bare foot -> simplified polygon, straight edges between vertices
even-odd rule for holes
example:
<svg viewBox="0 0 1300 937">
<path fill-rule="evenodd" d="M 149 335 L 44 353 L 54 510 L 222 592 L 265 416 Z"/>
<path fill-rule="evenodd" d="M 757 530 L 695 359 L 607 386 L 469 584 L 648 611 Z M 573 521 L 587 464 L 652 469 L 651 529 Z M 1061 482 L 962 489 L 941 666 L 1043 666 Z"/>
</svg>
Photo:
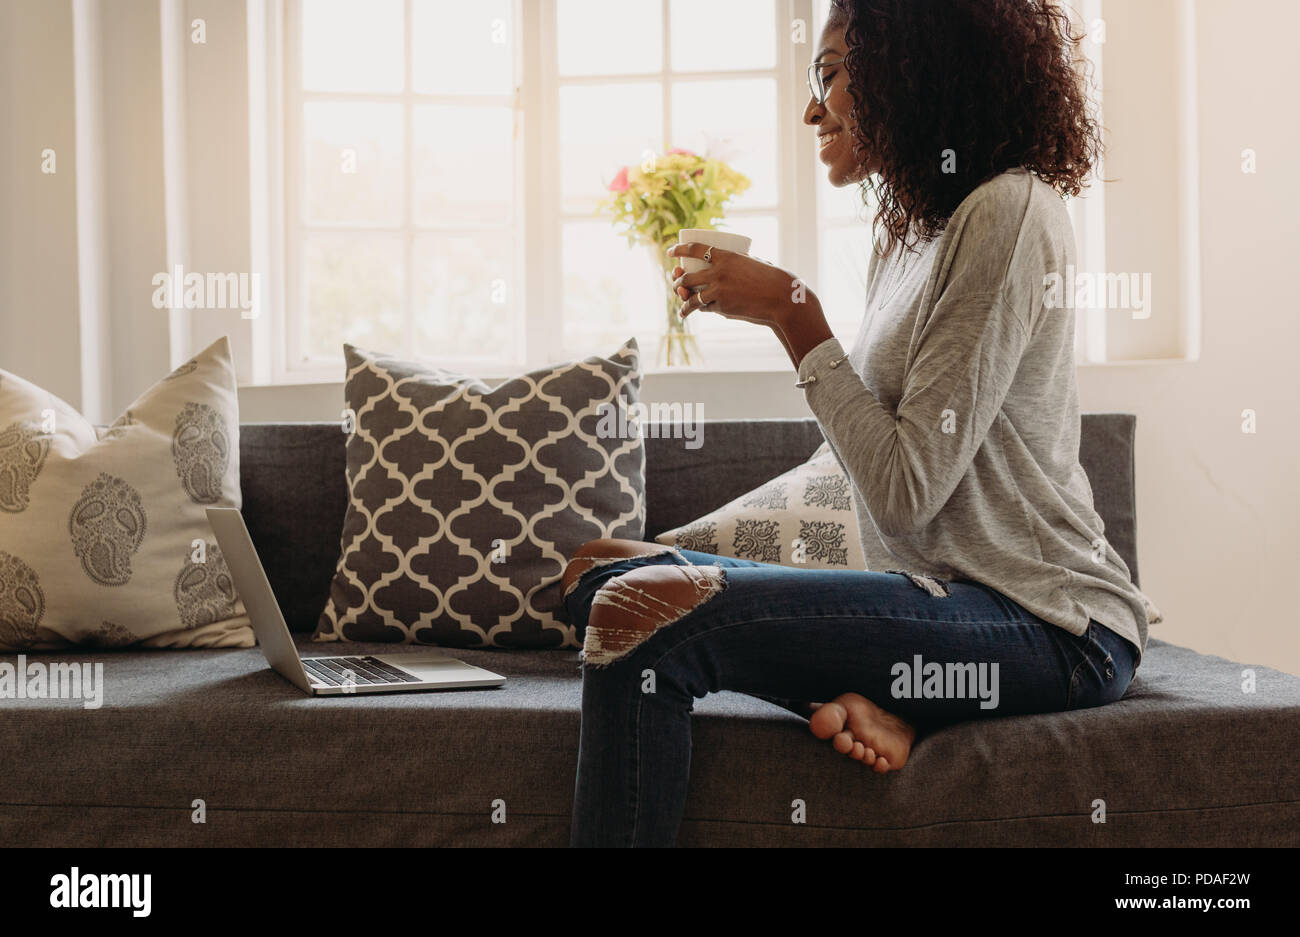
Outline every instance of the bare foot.
<svg viewBox="0 0 1300 937">
<path fill-rule="evenodd" d="M 905 765 L 916 735 L 915 728 L 899 717 L 887 712 L 857 693 L 845 693 L 830 702 L 818 705 L 810 720 L 810 729 L 819 739 L 830 739 L 835 750 L 871 766 L 878 774 L 899 769 Z"/>
</svg>

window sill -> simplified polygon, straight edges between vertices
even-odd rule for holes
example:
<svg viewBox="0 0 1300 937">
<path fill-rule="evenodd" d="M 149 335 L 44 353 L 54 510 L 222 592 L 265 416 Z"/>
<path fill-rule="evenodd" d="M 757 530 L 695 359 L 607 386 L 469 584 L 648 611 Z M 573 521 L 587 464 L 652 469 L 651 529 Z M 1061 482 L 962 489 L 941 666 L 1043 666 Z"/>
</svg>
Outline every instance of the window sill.
<svg viewBox="0 0 1300 937">
<path fill-rule="evenodd" d="M 787 360 L 780 362 L 737 362 L 732 366 L 715 364 L 708 366 L 674 366 L 654 365 L 642 367 L 643 376 L 659 378 L 712 378 L 724 376 L 738 377 L 780 374 L 795 374 L 792 365 Z M 279 388 L 342 387 L 344 382 L 339 379 L 307 374 L 297 376 L 288 376 L 273 382 L 240 382 L 239 389 L 270 390 Z M 1183 356 L 1179 357 L 1133 359 L 1098 362 L 1080 362 L 1075 365 L 1080 369 L 1101 369 L 1134 366 L 1160 366 L 1194 364 L 1200 359 Z M 494 385 L 529 371 L 530 367 L 523 366 L 506 375 L 474 375 L 486 383 Z"/>
<path fill-rule="evenodd" d="M 1129 359 L 1124 359 L 1111 361 L 1091 362 L 1080 362 L 1075 366 L 1080 369 L 1112 368 L 1127 366 L 1149 366 L 1194 364 L 1199 362 L 1199 358 L 1187 356 Z"/>
<path fill-rule="evenodd" d="M 688 378 L 705 378 L 721 376 L 743 377 L 749 375 L 795 374 L 788 361 L 783 364 L 761 365 L 745 364 L 731 368 L 723 367 L 675 367 L 658 366 L 642 368 L 642 374 L 647 377 Z M 320 378 L 312 376 L 304 376 L 300 378 L 291 378 L 270 382 L 240 382 L 239 389 L 257 390 L 261 391 L 291 388 L 343 387 L 344 381 L 337 379 Z M 486 383 L 495 385 L 527 372 L 527 369 L 521 369 L 509 375 L 473 375 Z"/>
</svg>

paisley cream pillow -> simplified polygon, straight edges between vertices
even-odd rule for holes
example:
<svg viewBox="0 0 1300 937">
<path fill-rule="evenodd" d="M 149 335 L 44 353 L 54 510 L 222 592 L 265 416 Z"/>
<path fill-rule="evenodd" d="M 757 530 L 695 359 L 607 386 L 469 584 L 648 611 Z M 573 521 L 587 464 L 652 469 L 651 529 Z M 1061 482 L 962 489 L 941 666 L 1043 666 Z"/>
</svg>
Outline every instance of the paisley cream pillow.
<svg viewBox="0 0 1300 937">
<path fill-rule="evenodd" d="M 659 543 L 716 555 L 812 569 L 868 569 L 860 541 L 850 481 L 826 442 L 804 463 L 710 513 L 674 530 L 667 531 L 654 538 Z"/>
<path fill-rule="evenodd" d="M 108 429 L 97 429 L 67 403 L 11 373 L 0 370 L 0 650 L 52 650 L 74 646 L 249 647 L 254 645 L 252 630 L 204 513 L 209 506 L 240 507 L 236 379 L 224 337 L 145 392 Z"/>
</svg>

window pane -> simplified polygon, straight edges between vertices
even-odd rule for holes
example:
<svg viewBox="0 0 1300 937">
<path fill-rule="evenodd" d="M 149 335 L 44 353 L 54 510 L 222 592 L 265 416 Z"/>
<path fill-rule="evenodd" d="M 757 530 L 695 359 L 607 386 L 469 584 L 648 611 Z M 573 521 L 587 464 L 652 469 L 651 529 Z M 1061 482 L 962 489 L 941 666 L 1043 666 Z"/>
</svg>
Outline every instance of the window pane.
<svg viewBox="0 0 1300 937">
<path fill-rule="evenodd" d="M 776 82 L 770 79 L 745 80 L 674 82 L 672 90 L 673 145 L 723 159 L 734 169 L 750 177 L 752 187 L 728 204 L 732 208 L 770 207 L 778 201 L 776 138 Z"/>
<path fill-rule="evenodd" d="M 659 84 L 637 83 L 596 86 L 573 86 L 560 88 L 560 146 L 563 210 L 575 212 L 592 212 L 597 200 L 608 195 L 607 187 L 622 166 L 640 163 L 645 150 L 661 153 L 662 103 Z"/>
<path fill-rule="evenodd" d="M 507 107 L 420 105 L 414 108 L 415 165 L 414 170 L 415 203 L 414 214 L 417 225 L 443 225 L 467 222 L 508 224 L 510 220 L 514 194 L 513 111 Z"/>
<path fill-rule="evenodd" d="M 772 68 L 776 66 L 776 32 L 773 0 L 671 0 L 672 69 L 682 71 Z"/>
<path fill-rule="evenodd" d="M 302 308 L 305 312 L 306 334 L 302 345 L 308 356 L 335 359 L 341 356 L 343 341 L 378 351 L 400 354 L 406 347 L 403 319 L 403 241 L 400 237 L 377 235 L 314 234 L 306 237 L 303 246 Z"/>
<path fill-rule="evenodd" d="M 412 34 L 414 90 L 419 93 L 488 95 L 513 93 L 514 84 L 512 3 L 507 0 L 473 0 L 472 4 L 457 0 L 414 0 Z"/>
<path fill-rule="evenodd" d="M 560 76 L 656 72 L 662 69 L 662 22 L 658 0 L 640 0 L 634 3 L 612 3 L 608 0 L 557 0 L 558 63 Z"/>
<path fill-rule="evenodd" d="M 302 20 L 302 80 L 307 91 L 400 92 L 404 84 L 403 0 L 311 0 L 300 5 Z"/>
<path fill-rule="evenodd" d="M 455 235 L 424 235 L 415 239 L 413 257 L 415 278 L 414 313 L 415 351 L 436 361 L 451 359 L 484 359 L 515 362 L 523 360 L 522 331 L 514 274 L 514 243 L 511 231 Z"/>
<path fill-rule="evenodd" d="M 306 190 L 304 194 L 304 218 L 307 223 L 337 223 L 400 224 L 403 215 L 402 118 L 400 105 L 364 103 L 309 103 L 304 106 L 304 153 L 306 173 Z"/>
<path fill-rule="evenodd" d="M 569 222 L 564 225 L 562 254 L 565 355 L 575 357 L 611 353 L 635 333 L 641 347 L 643 362 L 653 362 L 656 342 L 663 331 L 662 323 L 666 321 L 666 286 L 660 286 L 661 272 L 653 266 L 649 247 L 632 247 L 607 224 L 596 222 Z"/>
</svg>

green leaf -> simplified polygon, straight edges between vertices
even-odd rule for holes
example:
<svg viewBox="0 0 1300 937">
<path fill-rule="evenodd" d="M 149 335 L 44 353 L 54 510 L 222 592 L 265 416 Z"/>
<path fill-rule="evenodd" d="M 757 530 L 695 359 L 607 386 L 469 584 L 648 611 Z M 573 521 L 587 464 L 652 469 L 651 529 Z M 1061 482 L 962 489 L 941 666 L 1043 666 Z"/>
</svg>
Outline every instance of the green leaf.
<svg viewBox="0 0 1300 937">
<path fill-rule="evenodd" d="M 694 217 L 695 211 L 693 206 L 681 192 L 675 189 L 670 189 L 669 193 L 674 201 L 680 213 L 679 217 L 681 221 L 686 222 L 690 220 Z"/>
</svg>

